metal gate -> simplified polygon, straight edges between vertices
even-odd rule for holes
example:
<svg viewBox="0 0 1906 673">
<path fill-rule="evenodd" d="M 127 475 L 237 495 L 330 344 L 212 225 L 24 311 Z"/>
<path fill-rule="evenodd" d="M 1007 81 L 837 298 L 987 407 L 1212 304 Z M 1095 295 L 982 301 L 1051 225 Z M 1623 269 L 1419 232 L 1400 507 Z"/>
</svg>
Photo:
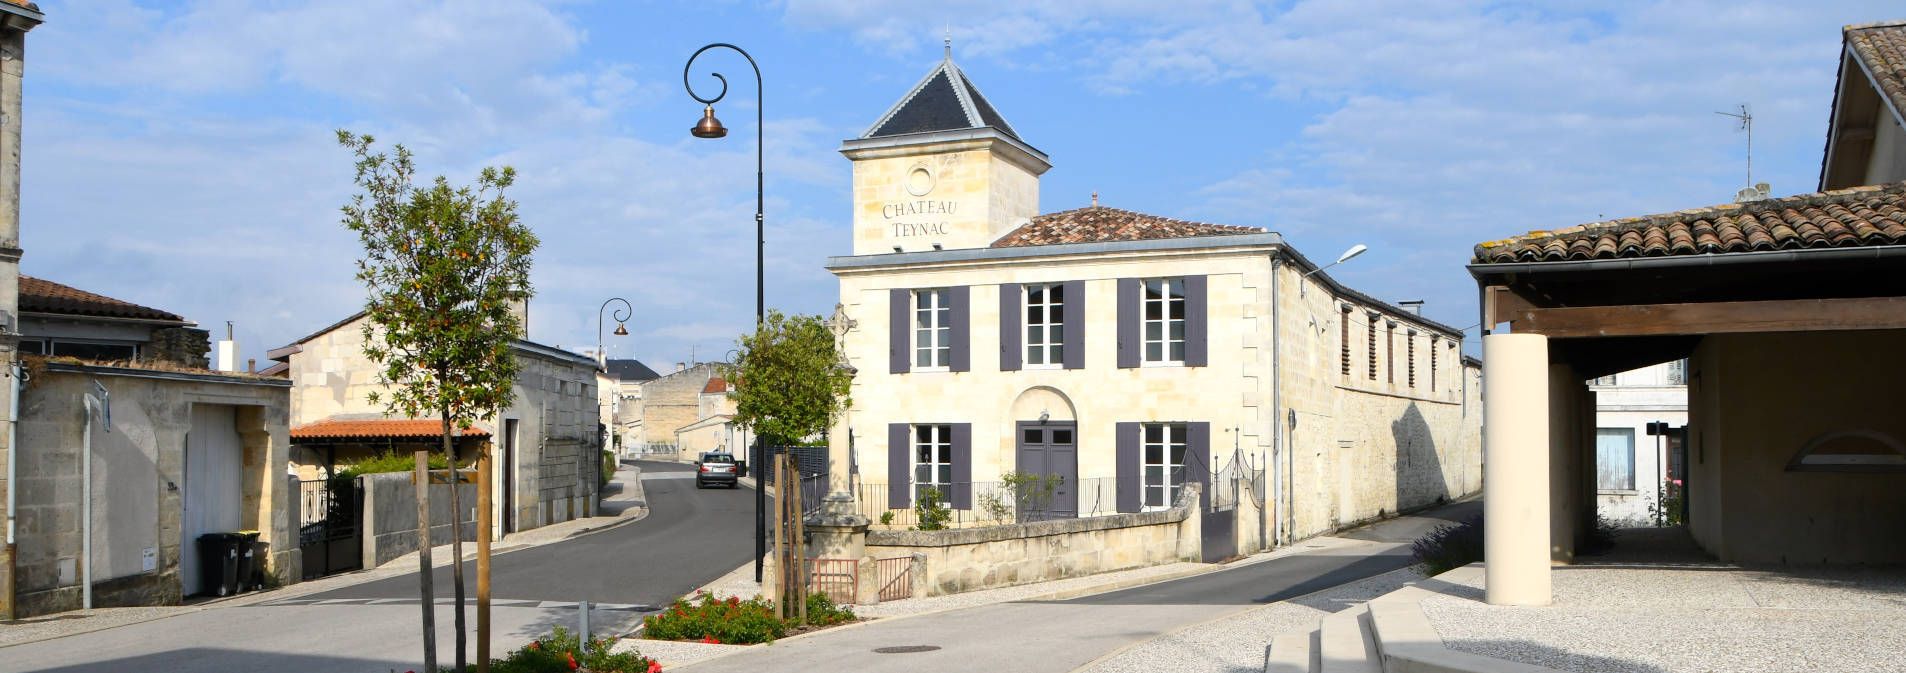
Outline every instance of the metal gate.
<svg viewBox="0 0 1906 673">
<path fill-rule="evenodd" d="M 898 557 L 874 561 L 878 592 L 879 601 L 899 600 L 912 597 L 912 584 L 911 571 L 913 559 L 909 557 Z"/>
<path fill-rule="evenodd" d="M 300 481 L 300 546 L 304 579 L 311 579 L 362 568 L 362 516 L 364 489 L 362 477 L 348 479 Z"/>
<path fill-rule="evenodd" d="M 857 603 L 858 571 L 858 561 L 854 559 L 811 559 L 810 564 L 810 576 L 809 591 L 824 594 L 836 605 L 845 605 Z"/>
</svg>

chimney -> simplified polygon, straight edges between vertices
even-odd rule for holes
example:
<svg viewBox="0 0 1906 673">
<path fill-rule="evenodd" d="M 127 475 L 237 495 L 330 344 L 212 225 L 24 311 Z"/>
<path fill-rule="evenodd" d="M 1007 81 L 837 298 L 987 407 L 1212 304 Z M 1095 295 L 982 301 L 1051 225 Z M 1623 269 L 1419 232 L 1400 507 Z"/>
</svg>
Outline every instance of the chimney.
<svg viewBox="0 0 1906 673">
<path fill-rule="evenodd" d="M 234 325 L 232 321 L 226 321 L 226 337 L 215 344 L 215 370 L 225 372 L 238 372 L 238 346 L 234 336 Z"/>
<path fill-rule="evenodd" d="M 682 362 L 676 362 L 675 365 L 675 372 L 679 373 L 687 369 L 686 363 Z"/>
<path fill-rule="evenodd" d="M 1769 199 L 1771 195 L 1770 183 L 1761 182 L 1749 187 L 1743 188 L 1737 192 L 1735 199 L 1735 203 L 1745 203 Z"/>
<path fill-rule="evenodd" d="M 529 317 L 528 298 L 522 300 L 511 302 L 511 313 L 516 317 L 518 324 L 518 338 L 527 340 L 529 335 L 528 331 Z"/>
<path fill-rule="evenodd" d="M 1407 300 L 1405 301 L 1399 301 L 1398 304 L 1402 309 L 1413 315 L 1421 316 L 1422 305 L 1424 304 L 1424 300 Z"/>
</svg>

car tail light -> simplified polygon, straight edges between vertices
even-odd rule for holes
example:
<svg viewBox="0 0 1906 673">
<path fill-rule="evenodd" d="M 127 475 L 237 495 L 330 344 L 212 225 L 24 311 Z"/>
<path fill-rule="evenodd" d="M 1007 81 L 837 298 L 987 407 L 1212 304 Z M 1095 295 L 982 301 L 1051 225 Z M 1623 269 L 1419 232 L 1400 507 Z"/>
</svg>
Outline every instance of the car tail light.
<svg viewBox="0 0 1906 673">
<path fill-rule="evenodd" d="M 699 472 L 707 472 L 711 471 L 709 464 L 702 464 L 699 468 Z"/>
</svg>

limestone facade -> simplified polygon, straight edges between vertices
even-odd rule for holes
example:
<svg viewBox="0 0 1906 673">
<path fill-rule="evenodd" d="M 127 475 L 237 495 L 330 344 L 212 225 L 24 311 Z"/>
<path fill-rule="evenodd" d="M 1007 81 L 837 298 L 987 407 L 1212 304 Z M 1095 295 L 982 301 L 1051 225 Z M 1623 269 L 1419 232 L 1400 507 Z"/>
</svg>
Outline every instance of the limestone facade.
<svg viewBox="0 0 1906 673">
<path fill-rule="evenodd" d="M 512 348 L 519 366 L 512 405 L 493 418 L 480 420 L 473 425 L 489 433 L 500 458 L 495 480 L 498 533 L 525 530 L 594 514 L 601 435 L 596 429 L 600 413 L 595 359 L 521 340 Z M 291 380 L 291 415 L 293 427 L 329 418 L 383 418 L 383 406 L 369 401 L 369 394 L 387 388 L 378 382 L 377 367 L 363 353 L 362 315 L 335 325 L 290 346 L 272 351 L 288 363 L 287 375 Z M 306 466 L 322 460 L 323 452 L 300 449 L 298 462 Z M 364 445 L 357 450 L 365 455 L 384 449 L 381 445 Z"/>
</svg>

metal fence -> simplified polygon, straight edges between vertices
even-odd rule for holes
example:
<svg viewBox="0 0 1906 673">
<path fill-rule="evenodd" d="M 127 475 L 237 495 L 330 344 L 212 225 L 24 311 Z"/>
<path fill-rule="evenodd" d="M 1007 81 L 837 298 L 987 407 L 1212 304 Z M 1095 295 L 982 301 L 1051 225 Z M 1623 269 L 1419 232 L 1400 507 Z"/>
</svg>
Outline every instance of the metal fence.
<svg viewBox="0 0 1906 673">
<path fill-rule="evenodd" d="M 874 567 L 878 600 L 883 601 L 899 600 L 912 597 L 912 580 L 911 576 L 912 560 L 909 556 L 875 560 Z"/>
<path fill-rule="evenodd" d="M 859 561 L 855 559 L 823 559 L 809 560 L 810 574 L 809 592 L 824 594 L 836 605 L 845 605 L 857 603 Z"/>
</svg>

